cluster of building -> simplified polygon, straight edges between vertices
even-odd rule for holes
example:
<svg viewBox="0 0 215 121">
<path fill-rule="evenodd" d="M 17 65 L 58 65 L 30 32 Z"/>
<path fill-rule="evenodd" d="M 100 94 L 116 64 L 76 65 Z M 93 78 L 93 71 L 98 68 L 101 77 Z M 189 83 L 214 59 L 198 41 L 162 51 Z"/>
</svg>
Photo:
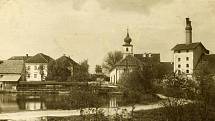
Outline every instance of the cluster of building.
<svg viewBox="0 0 215 121">
<path fill-rule="evenodd" d="M 167 72 L 174 72 L 177 74 L 184 74 L 190 77 L 194 77 L 194 75 L 201 71 L 203 67 L 209 67 L 208 69 L 211 73 L 215 73 L 215 54 L 209 54 L 209 50 L 207 50 L 201 42 L 197 42 L 193 43 L 192 40 L 192 28 L 190 19 L 186 17 L 186 25 L 185 29 L 186 33 L 186 39 L 185 43 L 175 45 L 172 49 L 174 54 L 173 58 L 173 62 L 160 62 L 160 53 L 153 53 L 133 54 L 133 45 L 131 44 L 132 40 L 127 30 L 127 35 L 124 40 L 124 44 L 122 46 L 123 58 L 118 62 L 115 65 L 110 71 L 110 83 L 117 84 L 122 76 L 126 71 L 130 72 L 138 67 L 143 64 L 147 65 L 148 64 L 154 65 L 158 64 L 163 65 L 163 67 L 167 69 Z M 67 69 L 71 72 L 70 79 L 75 73 L 74 65 L 79 65 L 69 57 L 65 56 L 65 55 L 55 60 L 49 56 L 42 53 L 37 54 L 33 56 L 25 56 L 14 56 L 6 60 L 0 61 L 0 90 L 16 90 L 17 85 L 21 82 L 25 81 L 26 82 L 41 82 L 47 79 L 48 73 L 48 63 L 51 61 L 61 60 L 65 60 L 69 61 L 70 65 Z"/>
<path fill-rule="evenodd" d="M 150 64 L 157 63 L 163 65 L 168 71 L 166 72 L 171 72 L 173 73 L 186 75 L 188 77 L 192 78 L 199 74 L 203 69 L 207 68 L 208 73 L 214 73 L 215 75 L 215 54 L 209 54 L 209 50 L 207 50 L 201 42 L 192 42 L 192 27 L 191 22 L 189 18 L 186 18 L 186 25 L 185 29 L 186 35 L 186 39 L 185 43 L 175 45 L 172 49 L 173 53 L 173 62 L 160 62 L 160 54 L 153 53 L 135 54 L 133 52 L 133 46 L 131 43 L 132 39 L 130 37 L 128 32 L 127 31 L 127 36 L 125 37 L 122 51 L 123 53 L 123 59 L 118 62 L 115 66 L 115 67 L 111 69 L 110 74 L 110 82 L 114 84 L 117 84 L 122 76 L 123 73 L 127 71 L 131 72 L 132 71 L 140 65 L 143 64 Z"/>
<path fill-rule="evenodd" d="M 55 60 L 49 56 L 42 53 L 39 53 L 33 56 L 28 56 L 28 54 L 25 55 L 27 56 L 14 56 L 10 58 L 7 60 L 0 61 L 0 90 L 16 90 L 18 84 L 22 82 L 41 82 L 46 80 L 48 73 L 48 63 L 52 61 L 61 60 L 68 60 L 66 61 L 70 62 L 70 66 L 68 68 L 70 71 L 72 77 L 74 74 L 74 65 L 78 65 L 78 63 L 77 63 L 71 59 L 71 58 L 64 55 L 61 57 Z"/>
<path fill-rule="evenodd" d="M 186 18 L 186 25 L 185 29 L 186 35 L 186 39 L 185 43 L 179 44 L 178 44 L 172 48 L 172 50 L 174 53 L 174 72 L 177 74 L 184 74 L 188 76 L 189 77 L 194 77 L 199 74 L 203 72 L 201 71 L 207 71 L 207 73 L 215 74 L 215 54 L 210 54 L 208 48 L 207 50 L 201 42 L 192 42 L 192 27 L 191 22 L 189 18 Z"/>
</svg>

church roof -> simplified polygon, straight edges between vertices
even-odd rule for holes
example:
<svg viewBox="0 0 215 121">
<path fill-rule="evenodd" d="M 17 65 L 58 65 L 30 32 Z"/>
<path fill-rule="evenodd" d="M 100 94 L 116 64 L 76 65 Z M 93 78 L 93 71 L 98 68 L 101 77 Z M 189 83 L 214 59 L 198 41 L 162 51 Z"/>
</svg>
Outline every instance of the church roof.
<svg viewBox="0 0 215 121">
<path fill-rule="evenodd" d="M 197 43 L 185 44 L 178 44 L 171 49 L 172 50 L 176 51 L 181 50 L 187 50 L 191 49 L 192 50 L 198 47 L 199 46 L 200 46 L 207 52 L 205 53 L 209 53 L 209 51 L 205 48 L 201 42 L 195 42 Z"/>
<path fill-rule="evenodd" d="M 116 63 L 114 68 L 118 66 L 137 66 L 143 63 L 138 59 L 135 57 L 131 55 L 129 55 L 127 56 L 123 59 L 122 59 L 118 62 Z"/>
<path fill-rule="evenodd" d="M 39 53 L 34 56 L 26 60 L 26 63 L 47 63 L 52 60 L 54 60 L 52 58 L 42 53 Z"/>
</svg>

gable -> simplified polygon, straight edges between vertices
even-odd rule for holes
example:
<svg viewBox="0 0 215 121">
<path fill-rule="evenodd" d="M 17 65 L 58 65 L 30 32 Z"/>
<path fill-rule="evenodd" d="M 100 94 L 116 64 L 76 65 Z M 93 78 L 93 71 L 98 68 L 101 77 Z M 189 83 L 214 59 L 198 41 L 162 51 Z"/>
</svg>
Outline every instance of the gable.
<svg viewBox="0 0 215 121">
<path fill-rule="evenodd" d="M 54 60 L 52 58 L 44 54 L 40 53 L 38 54 L 37 54 L 34 56 L 26 60 L 26 63 L 47 63 L 52 60 Z"/>
<path fill-rule="evenodd" d="M 198 43 L 184 44 L 178 44 L 171 49 L 171 50 L 175 51 L 186 50 L 193 50 L 197 48 L 197 47 L 201 47 L 205 52 L 206 53 L 208 54 L 209 52 L 210 51 L 206 49 L 201 42 L 196 42 Z"/>
</svg>

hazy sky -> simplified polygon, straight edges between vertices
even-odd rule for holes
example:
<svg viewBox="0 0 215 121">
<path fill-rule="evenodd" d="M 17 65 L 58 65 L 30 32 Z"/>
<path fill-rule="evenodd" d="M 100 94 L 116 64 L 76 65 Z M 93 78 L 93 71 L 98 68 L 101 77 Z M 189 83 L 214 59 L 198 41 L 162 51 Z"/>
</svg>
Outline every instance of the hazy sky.
<svg viewBox="0 0 215 121">
<path fill-rule="evenodd" d="M 54 58 L 58 58 L 64 54 L 68 55 L 78 62 L 82 61 L 84 59 L 88 59 L 89 63 L 91 66 L 91 72 L 94 70 L 95 64 L 101 64 L 107 52 L 117 50 L 121 50 L 127 27 L 129 28 L 135 53 L 143 53 L 147 52 L 160 53 L 162 61 L 172 61 L 172 55 L 171 48 L 178 43 L 182 43 L 185 42 L 185 34 L 184 30 L 186 17 L 190 17 L 192 22 L 193 30 L 193 42 L 201 41 L 211 53 L 215 53 L 215 0 L 0 0 L 0 41 L 1 45 L 0 50 L 0 59 L 6 59 L 14 55 L 24 55 L 27 53 L 31 55 L 41 52 Z"/>
</svg>

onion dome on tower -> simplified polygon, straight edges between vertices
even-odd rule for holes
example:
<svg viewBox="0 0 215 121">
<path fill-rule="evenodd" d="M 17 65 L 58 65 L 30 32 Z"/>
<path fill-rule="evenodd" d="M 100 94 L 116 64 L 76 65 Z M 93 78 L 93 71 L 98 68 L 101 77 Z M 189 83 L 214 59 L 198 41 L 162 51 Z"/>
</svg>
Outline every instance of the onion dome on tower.
<svg viewBox="0 0 215 121">
<path fill-rule="evenodd" d="M 126 45 L 130 45 L 130 44 L 132 40 L 129 35 L 128 29 L 127 31 L 127 35 L 124 40 L 125 44 Z"/>
<path fill-rule="evenodd" d="M 131 43 L 132 40 L 129 35 L 128 28 L 127 31 L 127 35 L 124 39 L 123 50 L 123 55 L 124 59 L 127 55 L 133 55 L 133 45 Z"/>
</svg>

